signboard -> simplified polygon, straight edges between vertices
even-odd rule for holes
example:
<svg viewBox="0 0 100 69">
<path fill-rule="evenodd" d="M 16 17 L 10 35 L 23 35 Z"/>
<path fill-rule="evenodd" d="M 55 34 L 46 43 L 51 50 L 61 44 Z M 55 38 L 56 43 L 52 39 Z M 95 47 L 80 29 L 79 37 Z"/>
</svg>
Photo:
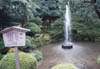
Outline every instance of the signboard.
<svg viewBox="0 0 100 69">
<path fill-rule="evenodd" d="M 3 34 L 3 38 L 5 43 L 5 47 L 20 46 L 25 46 L 25 32 L 22 32 L 14 30 Z"/>
<path fill-rule="evenodd" d="M 25 46 L 26 40 L 26 32 L 31 30 L 23 28 L 22 28 L 18 26 L 12 26 L 14 27 L 5 28 L 4 30 L 0 31 L 3 35 L 3 39 L 4 41 L 5 47 L 12 47 L 21 46 Z"/>
<path fill-rule="evenodd" d="M 25 44 L 26 38 L 25 40 L 26 36 L 26 32 L 29 31 L 30 31 L 30 30 L 22 28 L 17 26 L 12 26 L 14 27 L 5 28 L 4 30 L 0 31 L 0 33 L 4 34 L 3 35 L 3 38 L 5 46 L 6 47 L 14 47 L 16 56 L 16 69 L 20 69 L 19 59 L 18 50 L 18 46 L 25 46 Z"/>
</svg>

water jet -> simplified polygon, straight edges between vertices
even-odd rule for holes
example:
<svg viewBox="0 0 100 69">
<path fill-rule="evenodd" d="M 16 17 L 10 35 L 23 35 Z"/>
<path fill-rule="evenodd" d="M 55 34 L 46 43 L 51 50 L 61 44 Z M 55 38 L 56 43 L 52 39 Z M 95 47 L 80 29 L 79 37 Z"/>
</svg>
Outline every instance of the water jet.
<svg viewBox="0 0 100 69">
<path fill-rule="evenodd" d="M 66 4 L 66 8 L 65 19 L 65 23 L 64 21 L 65 25 L 64 24 L 65 28 L 65 40 L 63 44 L 62 43 L 62 48 L 67 49 L 72 49 L 73 47 L 73 45 L 71 41 L 72 41 L 71 34 L 72 36 L 71 27 L 71 16 L 70 12 L 69 1 L 67 6 Z"/>
</svg>

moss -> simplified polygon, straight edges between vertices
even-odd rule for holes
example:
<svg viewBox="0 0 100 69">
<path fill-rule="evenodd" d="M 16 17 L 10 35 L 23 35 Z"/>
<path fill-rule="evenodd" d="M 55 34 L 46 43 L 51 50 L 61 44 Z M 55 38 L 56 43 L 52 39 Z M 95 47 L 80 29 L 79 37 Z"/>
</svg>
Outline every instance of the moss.
<svg viewBox="0 0 100 69">
<path fill-rule="evenodd" d="M 37 62 L 35 58 L 32 56 L 28 54 L 22 52 L 20 53 L 19 53 L 20 67 L 20 69 L 37 69 L 37 65 L 36 62 Z M 15 60 L 16 62 L 15 55 L 14 53 L 10 53 L 6 55 L 5 55 L 3 59 L 1 61 L 0 65 L 0 69 L 16 69 L 16 64 Z"/>
<path fill-rule="evenodd" d="M 55 66 L 51 69 L 76 69 L 78 68 L 71 64 L 60 64 Z"/>
</svg>

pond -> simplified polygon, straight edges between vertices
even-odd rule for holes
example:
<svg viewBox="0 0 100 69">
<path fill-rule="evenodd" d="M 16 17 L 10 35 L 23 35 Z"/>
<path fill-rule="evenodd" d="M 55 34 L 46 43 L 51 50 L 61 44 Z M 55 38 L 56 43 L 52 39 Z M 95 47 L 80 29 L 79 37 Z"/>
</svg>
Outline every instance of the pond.
<svg viewBox="0 0 100 69">
<path fill-rule="evenodd" d="M 100 43 L 85 42 L 73 42 L 74 46 L 73 45 L 73 49 L 62 49 L 61 47 L 61 43 L 53 44 L 47 45 L 49 46 L 44 46 L 41 48 L 40 49 L 43 53 L 43 60 L 38 63 L 38 69 L 50 69 L 57 64 L 66 63 L 70 63 L 76 65 L 78 67 L 80 68 L 78 69 L 100 69 L 100 64 L 97 63 L 97 58 L 99 54 L 100 56 Z"/>
</svg>

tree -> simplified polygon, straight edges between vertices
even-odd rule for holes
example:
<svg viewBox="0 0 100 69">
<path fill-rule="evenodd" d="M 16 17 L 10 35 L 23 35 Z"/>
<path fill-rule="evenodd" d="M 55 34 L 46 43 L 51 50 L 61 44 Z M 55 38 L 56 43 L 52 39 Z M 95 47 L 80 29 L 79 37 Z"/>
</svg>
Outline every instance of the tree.
<svg viewBox="0 0 100 69">
<path fill-rule="evenodd" d="M 86 16 L 92 18 L 99 18 L 100 20 L 100 9 L 99 11 L 100 7 L 100 1 L 98 0 L 89 0 L 91 1 L 83 0 L 76 0 L 74 1 L 72 0 L 70 1 L 73 12 L 74 13 L 75 12 L 79 14 L 79 15 Z"/>
<path fill-rule="evenodd" d="M 70 3 L 72 15 L 72 20 L 73 26 L 72 30 L 74 31 L 74 35 L 76 35 L 74 37 L 78 38 L 80 40 L 84 40 L 99 41 L 100 40 L 99 37 L 100 27 L 99 29 L 100 23 L 99 25 L 100 19 L 100 12 L 99 7 L 100 9 L 100 3 L 99 5 L 100 1 L 98 0 L 93 0 L 89 1 L 85 0 L 76 0 L 78 1 L 74 0 L 71 0 Z"/>
<path fill-rule="evenodd" d="M 23 26 L 26 22 L 32 21 L 33 18 L 34 20 L 34 15 L 32 15 L 36 12 L 35 7 L 36 9 L 36 5 L 34 5 L 33 0 L 1 0 L 0 3 L 0 12 L 2 16 L 1 15 L 0 20 L 4 23 L 0 23 L 0 25 L 3 25 L 5 22 L 8 26 L 9 25 L 8 22 L 10 23 L 15 22 L 13 23 L 17 22 Z"/>
<path fill-rule="evenodd" d="M 59 0 L 43 0 L 41 1 L 40 2 L 40 9 L 37 9 L 38 13 L 38 14 L 42 19 L 43 23 L 43 27 L 46 27 L 46 24 L 49 29 L 51 23 L 55 20 L 61 16 L 61 11 L 59 7 Z"/>
</svg>

